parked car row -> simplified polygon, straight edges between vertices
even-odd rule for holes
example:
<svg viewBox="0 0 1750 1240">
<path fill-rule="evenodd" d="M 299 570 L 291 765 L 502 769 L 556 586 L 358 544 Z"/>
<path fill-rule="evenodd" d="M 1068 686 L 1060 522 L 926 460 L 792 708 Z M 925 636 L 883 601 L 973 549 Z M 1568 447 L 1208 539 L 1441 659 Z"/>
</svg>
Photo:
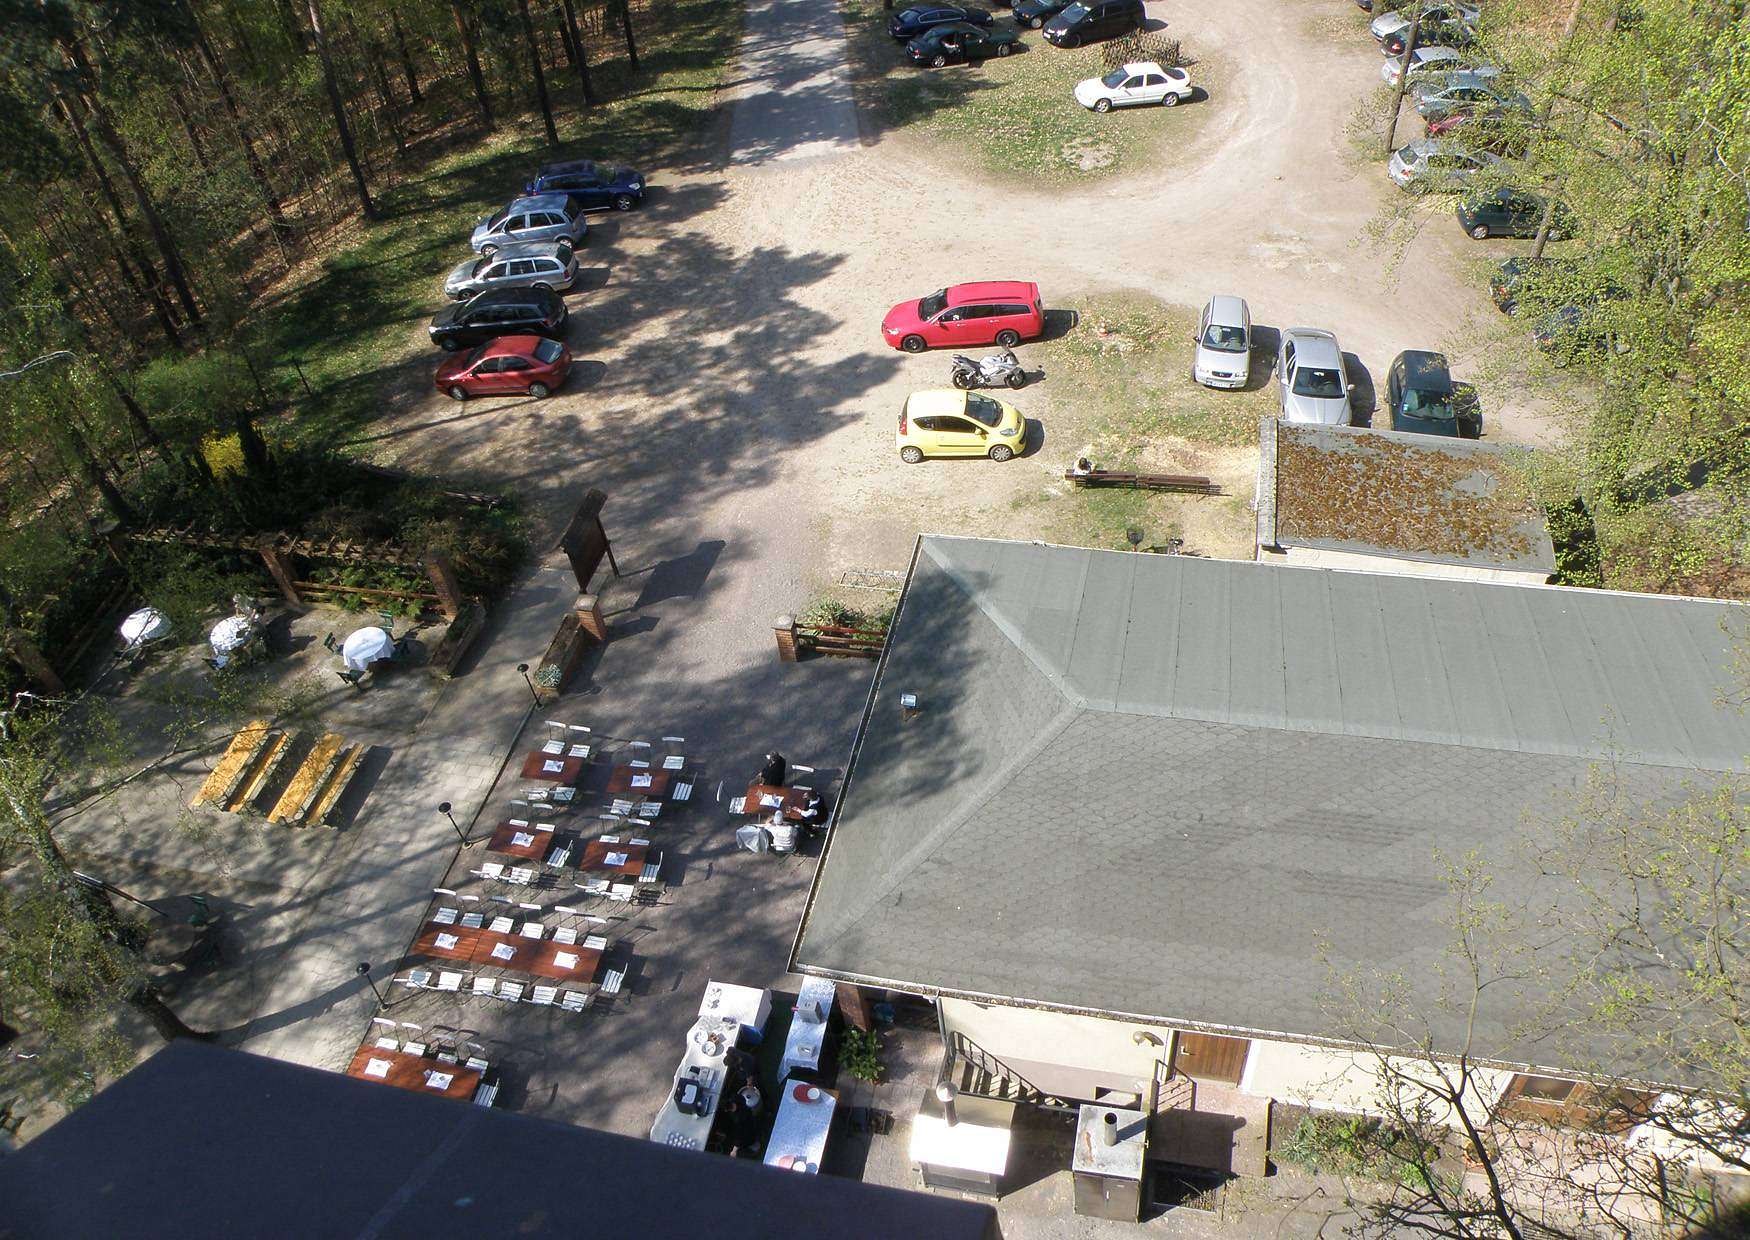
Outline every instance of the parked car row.
<svg viewBox="0 0 1750 1240">
<path fill-rule="evenodd" d="M 1039 29 L 1046 41 L 1057 47 L 1076 47 L 1139 30 L 1147 23 L 1143 0 L 1009 0 L 1014 29 L 998 27 L 991 12 L 961 4 L 917 4 L 897 12 L 888 22 L 888 33 L 903 45 L 911 63 L 938 68 L 951 64 L 1007 56 L 1019 45 L 1018 31 L 1023 28 Z"/>
<path fill-rule="evenodd" d="M 1274 369 L 1278 385 L 1280 417 L 1291 424 L 1350 425 L 1354 422 L 1353 394 L 1356 386 L 1349 376 L 1346 358 L 1333 332 L 1320 328 L 1292 327 L 1280 332 Z M 1426 350 L 1407 350 L 1397 355 L 1388 371 L 1385 402 L 1391 430 L 1476 439 L 1482 432 L 1481 416 L 1467 390 L 1453 383 L 1445 356 Z M 1193 337 L 1192 379 L 1205 387 L 1240 390 L 1249 385 L 1253 327 L 1248 304 L 1238 296 L 1216 295 L 1204 305 Z"/>
<path fill-rule="evenodd" d="M 573 359 L 564 339 L 569 312 L 560 294 L 576 287 L 579 272 L 575 252 L 588 238 L 587 212 L 598 210 L 629 211 L 643 201 L 646 179 L 631 169 L 576 159 L 538 167 L 518 195 L 502 209 L 478 221 L 469 240 L 476 256 L 459 263 L 444 280 L 443 293 L 453 303 L 435 314 L 428 328 L 432 342 L 451 355 L 436 369 L 435 386 L 458 401 L 476 395 L 520 392 L 540 399 L 563 383 Z"/>
</svg>

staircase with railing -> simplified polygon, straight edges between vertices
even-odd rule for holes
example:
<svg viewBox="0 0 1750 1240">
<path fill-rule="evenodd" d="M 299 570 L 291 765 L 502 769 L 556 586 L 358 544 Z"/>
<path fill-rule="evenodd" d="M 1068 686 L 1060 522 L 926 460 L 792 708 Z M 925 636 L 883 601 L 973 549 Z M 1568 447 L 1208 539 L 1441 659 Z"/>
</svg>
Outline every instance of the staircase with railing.
<svg viewBox="0 0 1750 1240">
<path fill-rule="evenodd" d="M 1017 1070 L 961 1033 L 956 1032 L 949 1035 L 942 1068 L 942 1078 L 953 1082 L 961 1093 L 1073 1113 L 1077 1110 L 1078 1103 L 1042 1090 Z"/>
</svg>

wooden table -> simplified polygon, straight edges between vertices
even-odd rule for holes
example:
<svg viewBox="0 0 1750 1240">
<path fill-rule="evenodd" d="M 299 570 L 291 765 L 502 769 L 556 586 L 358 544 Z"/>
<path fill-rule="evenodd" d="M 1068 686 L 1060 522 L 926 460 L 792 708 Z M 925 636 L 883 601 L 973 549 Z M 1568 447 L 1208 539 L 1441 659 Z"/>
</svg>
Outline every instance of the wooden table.
<svg viewBox="0 0 1750 1240">
<path fill-rule="evenodd" d="M 503 823 L 495 830 L 488 843 L 488 850 L 499 854 L 542 862 L 555 845 L 557 831 L 538 831 L 531 825 L 516 825 L 508 821 Z M 520 834 L 531 836 L 530 842 L 524 844 L 517 843 L 514 838 Z"/>
<path fill-rule="evenodd" d="M 597 838 L 587 844 L 577 867 L 581 871 L 625 877 L 636 878 L 642 871 L 649 845 L 645 844 L 629 844 L 623 839 L 618 842 L 610 843 Z M 610 865 L 606 858 L 611 854 L 625 854 L 626 860 L 618 865 Z"/>
<path fill-rule="evenodd" d="M 587 764 L 587 760 L 582 758 L 560 758 L 537 750 L 528 754 L 521 768 L 521 778 L 574 785 L 578 782 Z"/>
<path fill-rule="evenodd" d="M 743 813 L 765 817 L 777 806 L 762 804 L 762 798 L 768 796 L 779 798 L 785 817 L 793 821 L 801 822 L 818 821 L 819 814 L 809 817 L 805 813 L 809 799 L 816 794 L 793 787 L 783 787 L 763 784 L 756 781 L 748 786 Z"/>
<path fill-rule="evenodd" d="M 602 960 L 602 951 L 575 944 L 562 944 L 549 939 L 533 940 L 514 932 L 502 933 L 485 929 L 427 923 L 414 945 L 412 954 L 462 962 L 478 968 L 496 968 L 562 982 L 585 984 L 595 980 Z M 455 938 L 455 944 L 446 947 L 438 944 L 439 936 Z M 571 964 L 558 960 L 561 955 L 573 957 Z"/>
<path fill-rule="evenodd" d="M 647 769 L 622 766 L 614 769 L 607 784 L 607 793 L 616 796 L 635 796 L 660 800 L 666 794 L 674 773 L 657 769 Z M 632 782 L 635 777 L 647 777 L 651 780 L 647 786 L 634 787 Z"/>
<path fill-rule="evenodd" d="M 470 1100 L 481 1083 L 482 1072 L 459 1064 L 450 1064 L 426 1057 L 378 1048 L 368 1042 L 356 1051 L 346 1074 L 363 1080 L 374 1081 L 417 1092 L 462 1100 Z M 441 1089 L 427 1084 L 427 1073 L 436 1072 L 450 1076 L 450 1082 Z M 373 1060 L 388 1064 L 383 1074 L 366 1071 Z"/>
</svg>

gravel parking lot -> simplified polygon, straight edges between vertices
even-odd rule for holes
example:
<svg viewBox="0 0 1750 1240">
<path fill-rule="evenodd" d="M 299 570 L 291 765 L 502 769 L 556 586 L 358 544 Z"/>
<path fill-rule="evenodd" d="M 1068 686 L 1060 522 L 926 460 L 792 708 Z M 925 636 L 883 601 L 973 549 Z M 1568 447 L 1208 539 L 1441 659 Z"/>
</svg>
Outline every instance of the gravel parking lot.
<svg viewBox="0 0 1750 1240">
<path fill-rule="evenodd" d="M 1037 278 L 1052 309 L 1076 310 L 1098 295 L 1129 295 L 1192 310 L 1216 290 L 1247 296 L 1258 324 L 1327 326 L 1340 336 L 1364 400 L 1402 347 L 1446 347 L 1460 377 L 1479 381 L 1491 439 L 1540 443 L 1561 433 L 1518 361 L 1492 338 L 1502 330 L 1477 271 L 1516 243 L 1468 241 L 1450 221 L 1447 200 L 1428 200 L 1424 225 L 1404 242 L 1379 235 L 1406 201 L 1375 165 L 1358 160 L 1348 131 L 1357 105 L 1378 87 L 1378 54 L 1359 11 L 1344 0 L 1264 0 L 1240 6 L 1151 5 L 1150 13 L 1189 49 L 1220 54 L 1223 81 L 1190 139 L 1150 170 L 1046 189 L 973 178 L 955 152 L 920 130 L 886 130 L 868 107 L 859 112 L 860 142 L 844 142 L 844 49 L 804 16 L 789 43 L 783 1 L 755 8 L 714 153 L 689 170 L 658 170 L 648 207 L 595 228 L 588 251 L 589 290 L 573 296 L 573 347 L 583 361 L 568 388 L 549 401 L 476 401 L 460 408 L 425 390 L 422 369 L 378 434 L 403 459 L 470 467 L 559 511 L 582 479 L 605 482 L 622 519 L 732 534 L 740 552 L 722 584 L 755 641 L 770 614 L 797 606 L 848 568 L 900 566 L 920 528 L 1066 539 L 1077 526 L 1058 501 L 1062 476 L 1099 414 L 1072 385 L 1048 378 L 1016 399 L 1041 430 L 1034 453 L 1003 466 L 982 462 L 899 463 L 890 438 L 897 409 L 908 392 L 946 381 L 947 355 L 903 356 L 884 347 L 877 326 L 888 305 L 958 279 Z M 1244 551 L 1231 504 L 1203 539 L 1193 517 L 1166 517 L 1217 554 Z M 1248 448 L 1201 468 L 1237 480 L 1248 474 Z M 1116 126 L 1163 118 L 1114 112 L 1100 121 Z M 1020 62 L 1055 54 L 1042 44 Z"/>
</svg>

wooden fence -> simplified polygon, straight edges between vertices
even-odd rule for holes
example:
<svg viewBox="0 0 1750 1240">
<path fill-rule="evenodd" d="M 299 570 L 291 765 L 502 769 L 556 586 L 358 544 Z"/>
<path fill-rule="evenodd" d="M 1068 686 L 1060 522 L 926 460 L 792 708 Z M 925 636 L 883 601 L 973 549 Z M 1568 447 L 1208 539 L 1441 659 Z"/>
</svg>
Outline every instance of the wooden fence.
<svg viewBox="0 0 1750 1240">
<path fill-rule="evenodd" d="M 803 654 L 817 654 L 842 657 L 877 658 L 884 649 L 886 631 L 800 623 L 791 616 L 781 616 L 773 623 L 780 660 L 786 662 L 797 662 Z"/>
</svg>

